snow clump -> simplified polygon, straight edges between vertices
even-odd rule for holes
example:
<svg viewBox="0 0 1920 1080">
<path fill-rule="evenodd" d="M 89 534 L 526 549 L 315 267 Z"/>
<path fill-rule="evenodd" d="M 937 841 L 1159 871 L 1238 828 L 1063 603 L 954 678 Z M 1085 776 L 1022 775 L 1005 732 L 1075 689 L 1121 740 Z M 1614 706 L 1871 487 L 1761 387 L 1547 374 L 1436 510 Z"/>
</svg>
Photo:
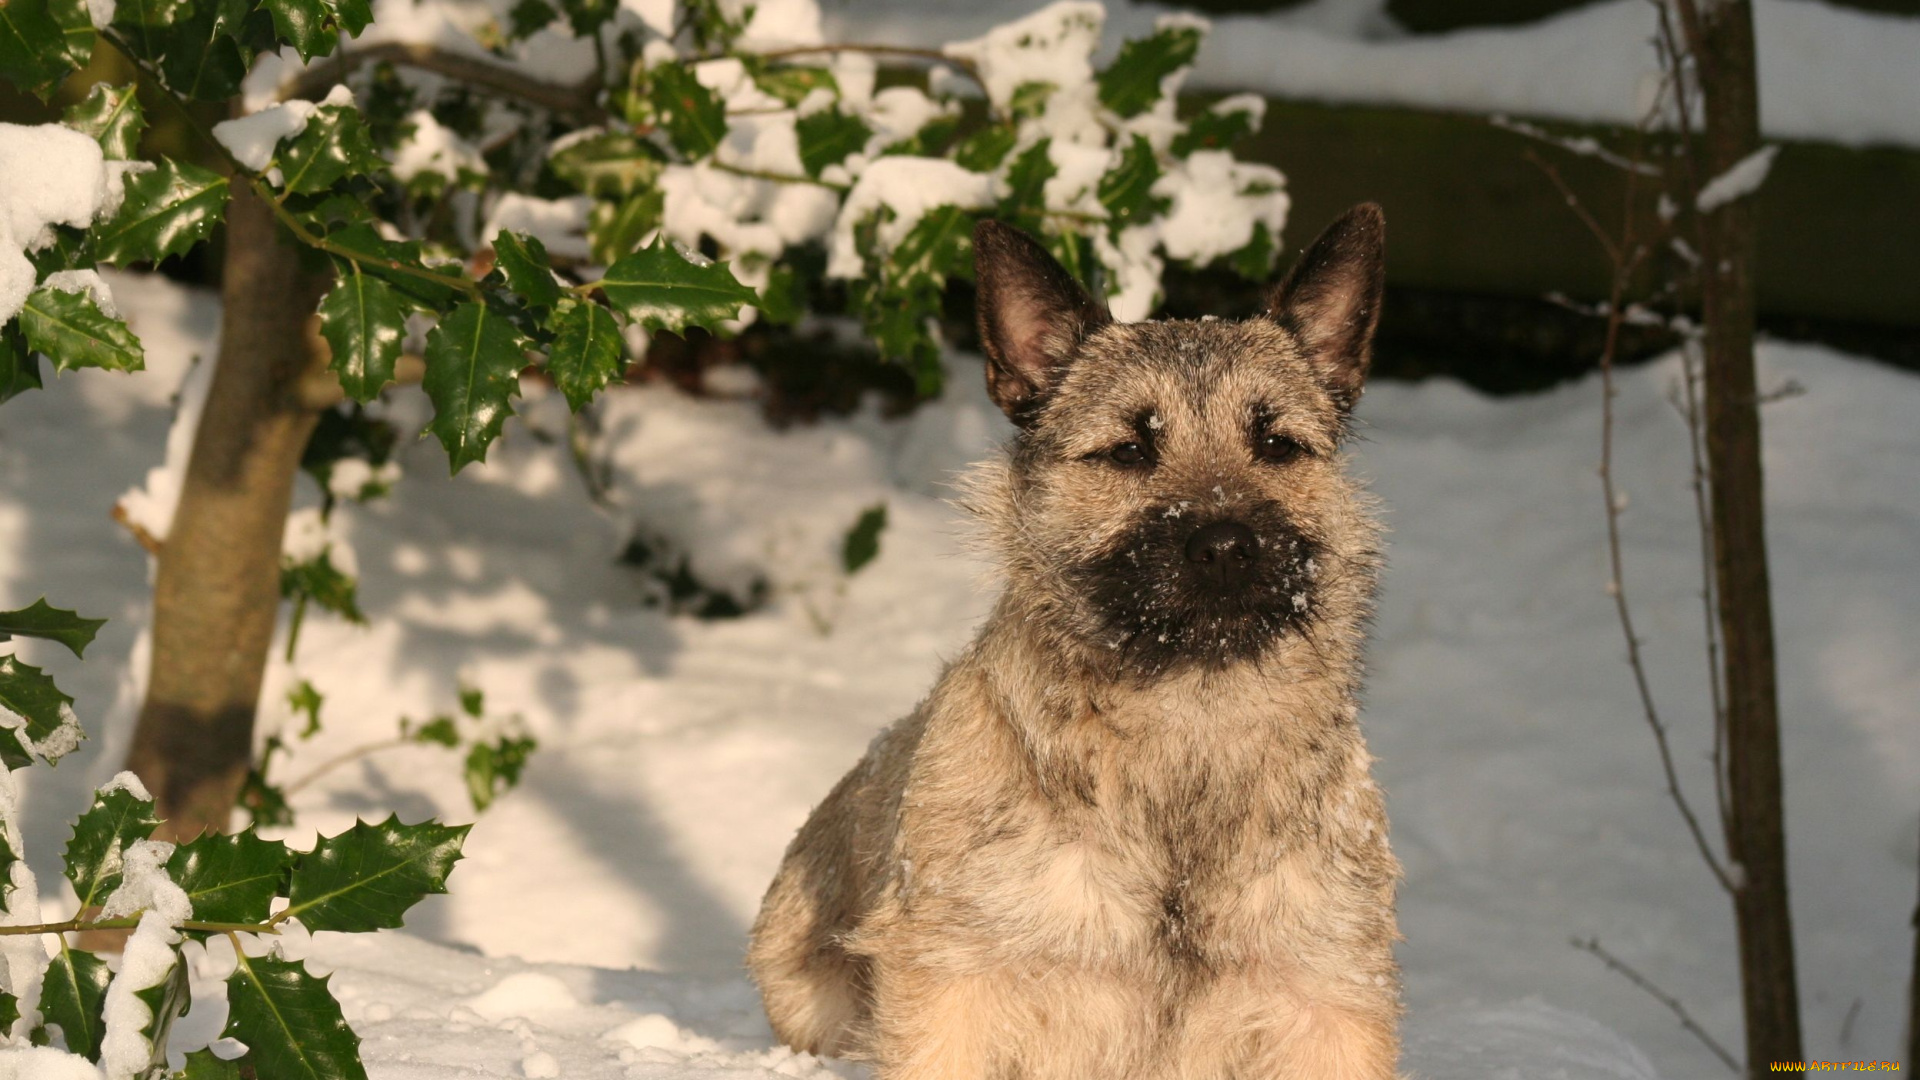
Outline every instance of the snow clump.
<svg viewBox="0 0 1920 1080">
<path fill-rule="evenodd" d="M 0 324 L 18 316 L 38 277 L 26 253 L 40 250 L 55 241 L 54 225 L 83 227 L 91 223 L 107 204 L 111 187 L 102 147 L 90 136 L 56 124 L 29 126 L 0 123 Z"/>
</svg>

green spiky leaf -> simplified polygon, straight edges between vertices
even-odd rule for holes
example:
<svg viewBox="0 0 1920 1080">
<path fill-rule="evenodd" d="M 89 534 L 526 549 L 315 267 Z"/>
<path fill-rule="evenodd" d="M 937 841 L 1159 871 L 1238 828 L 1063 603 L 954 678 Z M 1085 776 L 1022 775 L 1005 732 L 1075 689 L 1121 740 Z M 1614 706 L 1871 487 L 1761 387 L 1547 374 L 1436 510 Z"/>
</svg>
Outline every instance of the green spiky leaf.
<svg viewBox="0 0 1920 1080">
<path fill-rule="evenodd" d="M 0 990 L 0 1031 L 11 1031 L 14 1024 L 20 1017 L 17 996 Z"/>
<path fill-rule="evenodd" d="M 411 308 L 439 313 L 451 305 L 456 294 L 453 287 L 420 275 L 419 270 L 449 276 L 460 276 L 454 269 L 430 269 L 423 260 L 421 243 L 414 241 L 390 241 L 380 236 L 370 224 L 355 223 L 326 235 L 329 243 L 352 254 L 364 272 L 380 278 L 393 287 L 397 297 Z"/>
<path fill-rule="evenodd" d="M 496 798 L 517 785 L 527 761 L 538 745 L 532 738 L 503 738 L 493 743 L 479 743 L 473 746 L 464 762 L 464 777 L 476 813 L 485 811 Z"/>
<path fill-rule="evenodd" d="M 460 740 L 456 723 L 451 716 L 440 715 L 408 733 L 408 737 L 417 742 L 435 744 L 450 748 L 456 748 L 459 744 Z"/>
<path fill-rule="evenodd" d="M 846 535 L 842 547 L 842 563 L 845 573 L 852 575 L 873 561 L 879 553 L 880 537 L 888 522 L 887 504 L 883 502 L 864 510 Z"/>
<path fill-rule="evenodd" d="M 264 0 L 261 6 L 270 14 L 277 38 L 293 46 L 303 61 L 330 54 L 338 44 L 338 30 L 332 23 L 330 7 L 321 0 Z"/>
<path fill-rule="evenodd" d="M 621 372 L 624 349 L 618 325 L 606 309 L 594 302 L 575 302 L 559 316 L 556 337 L 547 357 L 546 368 L 565 396 L 571 409 L 577 412 Z"/>
<path fill-rule="evenodd" d="M 0 76 L 21 89 L 45 99 L 70 72 L 85 62 L 84 58 L 76 62 L 70 52 L 64 10 L 71 5 L 55 0 L 13 0 L 0 7 Z"/>
<path fill-rule="evenodd" d="M 1168 75 L 1192 63 L 1202 40 L 1202 32 L 1196 25 L 1162 25 L 1149 37 L 1125 42 L 1113 63 L 1097 77 L 1100 102 L 1119 116 L 1130 118 L 1150 108 L 1161 96 L 1162 81 Z"/>
<path fill-rule="evenodd" d="M 193 841 L 176 848 L 167 865 L 168 876 L 188 894 L 195 922 L 264 923 L 293 862 L 293 855 L 282 841 L 261 839 L 250 830 L 235 834 L 204 833 Z"/>
<path fill-rule="evenodd" d="M 55 641 L 65 646 L 77 657 L 83 656 L 84 650 L 93 640 L 98 630 L 108 620 L 83 618 L 74 611 L 50 607 L 43 596 L 27 608 L 10 611 L 0 611 L 0 641 L 7 636 L 32 637 Z"/>
<path fill-rule="evenodd" d="M 48 1023 L 60 1025 L 68 1050 L 90 1059 L 97 1059 L 104 1030 L 102 1016 L 106 991 L 112 976 L 104 960 L 91 953 L 69 949 L 63 938 L 60 952 L 49 965 L 42 990 L 40 1007 Z"/>
<path fill-rule="evenodd" d="M 185 1056 L 184 1069 L 173 1080 L 248 1080 L 259 1075 L 254 1071 L 243 1072 L 241 1067 L 245 1057 L 232 1060 L 224 1060 L 215 1056 L 210 1049 L 189 1051 Z"/>
<path fill-rule="evenodd" d="M 941 288 L 951 276 L 971 278 L 973 217 L 967 211 L 951 204 L 929 210 L 888 255 L 888 282 L 898 286 L 916 287 L 922 284 Z"/>
<path fill-rule="evenodd" d="M 1042 138 L 1017 155 L 1005 171 L 1006 196 L 1001 200 L 997 213 L 1001 219 L 1031 232 L 1038 231 L 1045 205 L 1044 186 L 1059 172 L 1050 157 L 1051 138 Z"/>
<path fill-rule="evenodd" d="M 1265 282 L 1272 273 L 1277 258 L 1279 247 L 1264 221 L 1256 221 L 1248 244 L 1226 257 L 1228 263 L 1239 276 L 1248 281 Z"/>
<path fill-rule="evenodd" d="M 983 128 L 975 132 L 961 143 L 955 153 L 955 162 L 968 170 L 978 172 L 991 172 L 998 168 L 1012 150 L 1018 138 L 1017 129 L 1010 125 L 999 124 Z"/>
<path fill-rule="evenodd" d="M 511 398 L 518 393 L 518 373 L 525 365 L 522 338 L 505 316 L 480 303 L 463 303 L 437 325 L 428 336 L 425 349 L 426 371 L 422 384 L 435 407 L 435 416 L 428 428 L 447 450 L 453 474 L 469 463 L 484 460 L 488 445 L 498 436 L 512 411 Z"/>
<path fill-rule="evenodd" d="M 1170 149 L 1174 156 L 1184 158 L 1199 150 L 1229 150 L 1242 138 L 1252 133 L 1256 126 L 1253 112 L 1246 109 L 1231 109 L 1224 111 L 1215 109 L 1199 113 L 1189 120 L 1187 130 L 1174 138 Z"/>
<path fill-rule="evenodd" d="M 1034 118 L 1043 114 L 1049 101 L 1059 88 L 1058 84 L 1048 81 L 1036 80 L 1022 83 L 1016 86 L 1009 99 L 1008 110 L 1014 119 Z"/>
<path fill-rule="evenodd" d="M 284 599 L 308 601 L 357 625 L 363 625 L 367 620 L 357 605 L 357 581 L 333 564 L 330 547 L 309 558 L 298 562 L 284 561 L 281 570 L 281 594 Z"/>
<path fill-rule="evenodd" d="M 688 325 L 712 329 L 721 322 L 737 317 L 740 308 L 756 301 L 755 291 L 737 281 L 725 262 L 697 264 L 689 260 L 661 236 L 648 247 L 624 257 L 610 267 L 601 284 L 610 302 L 630 319 L 650 329 L 681 333 Z"/>
<path fill-rule="evenodd" d="M 136 158 L 140 139 L 147 125 L 133 85 L 115 87 L 103 82 L 94 84 L 86 98 L 66 109 L 61 116 L 64 124 L 96 139 L 108 159 L 131 160 Z"/>
<path fill-rule="evenodd" d="M 140 798 L 124 787 L 96 793 L 90 809 L 76 820 L 64 854 L 65 871 L 79 901 L 78 909 L 83 911 L 103 903 L 120 884 L 123 852 L 137 840 L 147 839 L 160 823 L 151 800 Z"/>
<path fill-rule="evenodd" d="M 600 198 L 624 198 L 652 188 L 664 165 L 664 154 L 651 143 L 624 132 L 605 132 L 567 143 L 552 154 L 548 163 L 555 175 L 584 193 Z"/>
<path fill-rule="evenodd" d="M 16 321 L 0 326 L 0 405 L 29 389 L 39 389 L 42 385 L 38 358 L 27 345 L 24 336 L 20 331 Z"/>
<path fill-rule="evenodd" d="M 664 193 L 655 187 L 617 203 L 597 202 L 590 215 L 588 233 L 594 260 L 603 264 L 609 264 L 637 250 L 643 240 L 659 226 L 664 208 Z"/>
<path fill-rule="evenodd" d="M 51 738 L 64 727 L 72 723 L 71 697 L 60 691 L 51 678 L 39 669 L 9 655 L 0 657 L 0 709 L 22 717 L 25 723 L 16 730 L 0 730 L 0 751 L 8 768 L 19 768 L 28 763 L 23 747 L 19 745 L 17 734 L 24 734 L 50 763 L 71 750 L 73 740 L 59 740 Z"/>
<path fill-rule="evenodd" d="M 795 124 L 801 163 L 808 175 L 817 178 L 826 167 L 841 163 L 851 154 L 861 150 L 873 134 L 871 127 L 858 117 L 843 113 L 836 109 L 826 109 L 801 118 Z"/>
<path fill-rule="evenodd" d="M 392 379 L 401 351 L 405 328 L 405 313 L 393 289 L 382 280 L 362 271 L 359 265 L 343 259 L 336 284 L 319 304 L 320 331 L 332 350 L 330 365 L 347 395 L 360 403 L 373 400 Z"/>
<path fill-rule="evenodd" d="M 183 6 L 184 16 L 173 22 L 156 40 L 162 74 L 173 91 L 194 100 L 223 100 L 236 94 L 251 65 L 258 39 L 247 33 L 249 16 L 255 12 L 252 0 L 199 0 Z"/>
<path fill-rule="evenodd" d="M 471 826 L 444 826 L 434 821 L 408 826 L 391 817 L 377 825 L 359 822 L 344 834 L 321 838 L 312 852 L 298 857 L 291 878 L 286 911 L 310 929 L 360 932 L 402 926 L 404 913 L 428 894 L 445 893 L 445 880 L 461 854 L 461 846 Z"/>
<path fill-rule="evenodd" d="M 302 962 L 243 956 L 227 982 L 229 1017 L 223 1034 L 246 1043 L 255 1075 L 268 1080 L 367 1080 L 358 1052 L 360 1041 L 345 1021 L 339 1005 L 328 989 L 329 978 L 310 974 Z"/>
<path fill-rule="evenodd" d="M 714 92 L 699 82 L 691 68 L 683 64 L 669 61 L 658 65 L 649 70 L 650 84 L 649 101 L 661 127 L 666 131 L 674 146 L 690 159 L 699 159 L 711 154 L 728 132 L 724 104 Z"/>
<path fill-rule="evenodd" d="M 502 232 L 492 240 L 496 261 L 510 288 L 526 300 L 531 307 L 550 310 L 560 302 L 565 292 L 552 273 L 548 254 L 542 242 L 536 237 L 509 232 Z"/>
<path fill-rule="evenodd" d="M 361 114 L 353 105 L 323 105 L 317 109 L 299 134 L 283 141 L 277 154 L 284 176 L 283 190 L 303 194 L 327 191 L 346 177 L 364 175 L 385 168 L 385 163 L 375 150 Z"/>
<path fill-rule="evenodd" d="M 305 713 L 307 720 L 298 735 L 300 739 L 307 740 L 320 731 L 322 725 L 320 713 L 325 698 L 309 680 L 303 679 L 288 694 L 288 704 L 296 714 Z"/>
<path fill-rule="evenodd" d="M 100 262 L 113 265 L 156 260 L 184 253 L 206 238 L 223 216 L 230 186 L 227 178 L 197 166 L 162 158 L 155 169 L 127 176 L 125 183 L 125 200 L 114 217 L 94 230 L 94 253 Z"/>
<path fill-rule="evenodd" d="M 52 359 L 56 372 L 90 367 L 133 372 L 144 368 L 144 348 L 125 323 L 100 311 L 89 292 L 42 287 L 28 297 L 20 314 L 21 328 L 30 347 Z"/>
<path fill-rule="evenodd" d="M 1124 228 L 1150 219 L 1166 207 L 1168 201 L 1152 194 L 1152 188 L 1161 176 L 1161 170 L 1151 146 L 1143 136 L 1135 135 L 1129 145 L 1122 151 L 1120 161 L 1100 180 L 1096 196 L 1109 213 L 1112 230 L 1116 232 Z"/>
<path fill-rule="evenodd" d="M 755 66 L 759 69 L 750 71 L 754 82 L 760 90 L 779 99 L 788 106 L 796 106 L 817 88 L 837 92 L 839 87 L 830 70 L 824 67 L 795 65 L 768 68 Z"/>
</svg>

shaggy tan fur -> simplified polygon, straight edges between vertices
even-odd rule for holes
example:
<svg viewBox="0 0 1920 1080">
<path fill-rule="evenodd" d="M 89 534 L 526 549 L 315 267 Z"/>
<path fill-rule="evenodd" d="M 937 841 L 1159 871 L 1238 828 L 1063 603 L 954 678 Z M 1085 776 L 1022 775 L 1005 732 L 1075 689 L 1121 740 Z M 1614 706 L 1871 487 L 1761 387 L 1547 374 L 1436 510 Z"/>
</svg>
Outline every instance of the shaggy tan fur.
<svg viewBox="0 0 1920 1080">
<path fill-rule="evenodd" d="M 1339 450 L 1378 306 L 1379 215 L 1362 209 L 1323 238 L 1263 316 L 1242 322 L 1110 324 L 1016 240 L 983 228 L 980 249 L 984 324 L 996 397 L 1025 427 L 1008 455 L 977 470 L 966 499 L 982 520 L 1007 586 L 987 624 L 913 713 L 882 733 L 793 841 L 754 929 L 750 962 L 776 1033 L 795 1049 L 872 1061 L 882 1080 L 1390 1080 L 1396 1067 L 1399 1002 L 1393 899 L 1398 872 L 1356 711 L 1364 630 L 1377 569 L 1375 524 Z M 1085 571 L 1160 526 L 1242 517 L 1274 507 L 1315 553 L 1298 570 L 1302 593 L 1275 601 L 1304 614 L 1241 659 L 1210 659 L 1202 630 L 1167 661 L 1144 660 L 1153 645 L 1107 619 Z M 1304 448 L 1282 465 L 1249 452 L 1249 416 Z M 1135 436 L 1154 440 L 1152 469 L 1114 467 L 1100 455 Z"/>
</svg>

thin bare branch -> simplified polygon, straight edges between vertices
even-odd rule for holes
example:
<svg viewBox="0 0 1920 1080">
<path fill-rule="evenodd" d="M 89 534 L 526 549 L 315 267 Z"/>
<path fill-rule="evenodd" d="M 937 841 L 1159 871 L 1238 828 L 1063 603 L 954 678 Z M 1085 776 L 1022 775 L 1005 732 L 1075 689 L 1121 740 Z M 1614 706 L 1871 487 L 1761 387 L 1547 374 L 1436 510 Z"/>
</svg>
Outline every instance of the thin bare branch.
<svg viewBox="0 0 1920 1080">
<path fill-rule="evenodd" d="M 1661 175 L 1662 169 L 1648 162 L 1634 160 L 1609 149 L 1593 136 L 1574 137 L 1557 135 L 1533 124 L 1501 115 L 1494 115 L 1488 119 L 1493 126 L 1561 149 L 1580 156 L 1590 157 L 1616 168 L 1649 176 Z"/>
<path fill-rule="evenodd" d="M 152 534 L 149 530 L 139 523 L 134 521 L 122 505 L 117 502 L 110 512 L 111 518 L 125 528 L 138 544 L 151 555 L 158 556 L 161 552 L 164 542 Z"/>
<path fill-rule="evenodd" d="M 1691 1015 L 1680 1001 L 1660 988 L 1650 980 L 1603 947 L 1596 938 L 1583 939 L 1575 937 L 1569 940 L 1574 947 L 1597 957 L 1611 970 L 1621 975 L 1664 1006 L 1677 1017 L 1682 1027 L 1705 1045 L 1720 1061 L 1737 1074 L 1743 1071 L 1730 1052 L 1709 1034 Z"/>
<path fill-rule="evenodd" d="M 280 87 L 278 99 L 317 99 L 366 64 L 386 62 L 435 73 L 491 94 L 562 113 L 574 114 L 597 122 L 610 116 L 598 103 L 600 80 L 596 78 L 575 84 L 554 83 L 531 77 L 500 63 L 422 43 L 385 42 L 343 51 L 334 57 L 304 71 Z"/>
</svg>

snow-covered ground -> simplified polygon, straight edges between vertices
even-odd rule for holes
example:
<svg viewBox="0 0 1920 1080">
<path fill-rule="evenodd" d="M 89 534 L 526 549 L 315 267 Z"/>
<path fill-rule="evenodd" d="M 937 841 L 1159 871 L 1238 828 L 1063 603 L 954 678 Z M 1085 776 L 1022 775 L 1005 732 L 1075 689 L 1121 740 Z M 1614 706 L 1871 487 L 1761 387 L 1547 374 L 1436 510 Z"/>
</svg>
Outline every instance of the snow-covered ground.
<svg viewBox="0 0 1920 1080">
<path fill-rule="evenodd" d="M 396 497 L 336 515 L 355 552 L 368 628 L 310 616 L 294 667 L 274 663 L 265 700 L 270 721 L 294 678 L 309 677 L 327 696 L 325 734 L 300 748 L 292 772 L 392 730 L 395 717 L 449 709 L 462 678 L 485 690 L 490 710 L 521 713 L 542 742 L 523 785 L 479 819 L 448 895 L 415 909 L 406 932 L 312 941 L 315 962 L 330 965 L 377 1080 L 499 1076 L 626 1077 L 854 1075 L 774 1048 L 741 971 L 745 929 L 789 835 L 880 726 L 909 708 L 967 636 L 989 600 L 945 482 L 1009 432 L 978 387 L 978 360 L 957 355 L 949 398 L 900 422 L 866 416 L 774 433 L 745 401 L 695 401 L 658 388 L 617 388 L 605 403 L 603 448 L 615 466 L 611 512 L 592 507 L 563 448 L 564 402 L 536 395 L 485 464 L 449 481 L 436 444 L 409 443 Z M 1392 537 L 1365 718 L 1407 873 L 1401 904 L 1409 1011 L 1406 1067 L 1421 1077 L 1691 1078 L 1722 1069 L 1653 1002 L 1567 941 L 1595 935 L 1737 1046 L 1738 1004 L 1729 909 L 1679 827 L 1636 702 L 1609 605 L 1597 480 L 1598 388 L 1591 380 L 1529 398 L 1493 400 L 1442 380 L 1374 386 L 1362 404 L 1358 467 L 1385 502 Z M 1818 349 L 1771 343 L 1761 351 L 1763 387 L 1805 387 L 1765 409 L 1794 890 L 1809 1053 L 1828 1059 L 1895 1058 L 1915 883 L 1920 681 L 1910 631 L 1920 620 L 1920 379 Z M 96 739 L 58 769 L 27 772 L 28 852 L 53 890 L 65 824 L 123 759 L 142 666 L 148 560 L 106 517 L 114 501 L 162 458 L 172 393 L 218 323 L 211 299 L 149 278 L 115 277 L 114 291 L 147 345 L 149 372 L 131 376 L 80 372 L 0 409 L 0 608 L 52 599 L 112 620 L 82 665 L 28 642 L 28 660 L 52 667 Z M 1665 398 L 1678 370 L 1670 359 L 1624 376 L 1620 446 L 1631 591 L 1691 791 L 1708 801 L 1697 555 L 1683 428 Z M 397 750 L 340 771 L 296 797 L 303 833 L 377 815 L 470 817 L 456 762 L 435 748 Z M 774 602 L 746 619 L 705 623 L 641 606 L 646 583 L 614 558 L 636 528 L 690 548 L 699 574 L 721 584 L 767 579 Z M 849 580 L 837 570 L 839 539 L 864 509 L 884 500 L 890 516 L 878 559 Z M 182 1038 L 217 1030 L 217 1004 L 189 1017 Z M 400 391 L 390 413 L 417 424 L 422 402 Z"/>
<path fill-rule="evenodd" d="M 1393 24 L 1384 0 L 1313 0 L 1282 12 L 1218 16 L 1196 62 L 1192 86 L 1352 104 L 1383 104 L 1633 124 L 1646 113 L 1662 78 L 1652 43 L 1658 34 L 1657 5 L 1643 0 L 1606 0 L 1530 25 L 1467 30 L 1432 36 L 1409 36 Z M 1920 17 L 1869 13 L 1812 0 L 1754 0 L 1763 130 L 1770 137 L 1847 143 L 1920 146 L 1920 84 L 1913 59 L 1920 54 Z M 969 38 L 1034 10 L 1034 0 L 826 0 L 827 40 L 930 46 Z M 1145 35 L 1172 4 L 1108 3 L 1108 54 L 1123 37 Z"/>
</svg>

